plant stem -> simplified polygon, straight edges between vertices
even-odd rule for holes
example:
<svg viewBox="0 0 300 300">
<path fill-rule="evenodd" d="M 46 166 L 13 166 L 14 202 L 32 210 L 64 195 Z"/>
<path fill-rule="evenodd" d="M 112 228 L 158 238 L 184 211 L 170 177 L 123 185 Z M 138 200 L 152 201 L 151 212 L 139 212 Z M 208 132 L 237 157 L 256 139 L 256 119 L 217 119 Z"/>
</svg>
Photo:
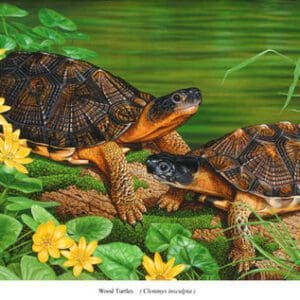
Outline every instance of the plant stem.
<svg viewBox="0 0 300 300">
<path fill-rule="evenodd" d="M 4 31 L 7 36 L 9 36 L 7 29 L 6 22 L 4 17 L 2 17 L 2 22 Z"/>
<path fill-rule="evenodd" d="M 0 205 L 3 205 L 4 204 L 6 200 L 5 197 L 9 189 L 7 186 L 3 191 L 1 195 L 0 196 Z"/>
<path fill-rule="evenodd" d="M 9 252 L 10 252 L 19 248 L 29 243 L 31 243 L 31 240 L 28 240 L 24 242 L 17 245 L 16 246 L 11 248 L 6 251 Z"/>
</svg>

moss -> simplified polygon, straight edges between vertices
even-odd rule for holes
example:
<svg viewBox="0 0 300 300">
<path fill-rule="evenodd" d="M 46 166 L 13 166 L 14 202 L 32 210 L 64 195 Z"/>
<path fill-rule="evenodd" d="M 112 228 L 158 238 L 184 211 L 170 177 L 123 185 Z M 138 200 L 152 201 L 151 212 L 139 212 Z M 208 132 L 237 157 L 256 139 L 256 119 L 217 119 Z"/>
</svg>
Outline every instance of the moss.
<svg viewBox="0 0 300 300">
<path fill-rule="evenodd" d="M 60 163 L 35 155 L 31 155 L 33 162 L 30 164 L 26 166 L 28 170 L 31 177 L 37 177 L 54 175 L 63 174 L 72 174 L 80 176 L 81 171 L 84 169 L 80 166 L 73 166 L 62 163 Z"/>
<path fill-rule="evenodd" d="M 266 251 L 270 253 L 272 253 L 277 250 L 279 249 L 279 245 L 275 242 L 270 242 L 269 239 L 259 234 L 255 234 L 253 237 L 254 242 L 255 242 Z"/>
<path fill-rule="evenodd" d="M 132 151 L 128 153 L 126 157 L 127 161 L 127 162 L 131 163 L 132 162 L 136 162 L 145 163 L 145 162 L 149 155 L 151 155 L 151 152 L 147 150 L 141 150 L 139 151 Z"/>
</svg>

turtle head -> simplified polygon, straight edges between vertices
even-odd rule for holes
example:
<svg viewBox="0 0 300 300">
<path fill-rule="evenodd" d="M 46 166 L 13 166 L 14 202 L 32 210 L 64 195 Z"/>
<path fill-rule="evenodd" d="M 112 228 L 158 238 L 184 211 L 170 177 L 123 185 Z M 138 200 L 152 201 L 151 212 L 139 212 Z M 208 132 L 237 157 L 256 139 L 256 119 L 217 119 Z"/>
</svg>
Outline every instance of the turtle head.
<svg viewBox="0 0 300 300">
<path fill-rule="evenodd" d="M 179 188 L 188 189 L 194 181 L 200 165 L 200 158 L 193 156 L 173 155 L 166 153 L 161 153 L 149 156 L 146 163 L 148 172 L 154 175 L 154 177 L 160 181 L 165 183 Z"/>
<path fill-rule="evenodd" d="M 183 123 L 190 117 L 196 113 L 201 102 L 201 94 L 199 89 L 195 88 L 188 88 L 179 90 L 167 95 L 158 98 L 149 103 L 148 117 L 150 122 L 157 123 L 157 124 L 164 123 L 166 119 L 171 122 L 175 122 L 178 127 Z"/>
<path fill-rule="evenodd" d="M 167 95 L 157 98 L 153 98 L 147 103 L 137 121 L 120 137 L 120 141 L 129 143 L 146 142 L 152 141 L 164 136 L 181 125 L 196 113 L 201 102 L 201 94 L 198 88 L 188 88 L 179 90 Z"/>
</svg>

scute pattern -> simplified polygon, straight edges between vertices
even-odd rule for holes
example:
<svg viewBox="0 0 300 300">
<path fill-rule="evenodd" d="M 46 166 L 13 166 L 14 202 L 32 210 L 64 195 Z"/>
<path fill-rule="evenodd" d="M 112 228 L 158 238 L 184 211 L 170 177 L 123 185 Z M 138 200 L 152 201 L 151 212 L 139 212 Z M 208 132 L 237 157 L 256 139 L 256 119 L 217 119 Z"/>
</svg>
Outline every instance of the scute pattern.
<svg viewBox="0 0 300 300">
<path fill-rule="evenodd" d="M 292 124 L 288 122 L 280 122 L 280 123 L 269 125 L 258 125 L 236 130 L 236 131 L 227 135 L 204 146 L 204 152 L 202 156 L 207 159 L 211 166 L 237 188 L 241 190 L 250 192 L 261 196 L 272 197 L 280 197 L 285 198 L 300 195 L 300 126 L 296 124 Z"/>
<path fill-rule="evenodd" d="M 130 127 L 137 119 L 147 103 L 147 99 L 143 99 L 141 95 L 146 95 L 119 78 L 114 76 L 108 72 L 86 62 L 68 58 L 63 56 L 45 53 L 35 53 L 15 52 L 7 56 L 4 60 L 0 61 L 0 96 L 6 98 L 6 104 L 11 106 L 11 110 L 5 114 L 6 119 L 13 124 L 15 128 L 21 129 L 22 137 L 36 143 L 45 144 L 59 148 L 70 147 L 89 147 L 110 140 L 114 140 Z"/>
</svg>

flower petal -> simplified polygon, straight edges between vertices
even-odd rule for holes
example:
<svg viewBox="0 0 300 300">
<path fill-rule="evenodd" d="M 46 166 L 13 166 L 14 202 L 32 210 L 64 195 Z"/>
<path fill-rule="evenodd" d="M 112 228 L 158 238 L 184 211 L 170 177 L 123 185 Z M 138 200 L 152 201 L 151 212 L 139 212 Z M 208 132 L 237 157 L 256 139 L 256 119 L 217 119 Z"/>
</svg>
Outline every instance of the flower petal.
<svg viewBox="0 0 300 300">
<path fill-rule="evenodd" d="M 86 248 L 86 241 L 85 237 L 80 237 L 79 241 L 78 246 L 79 251 L 84 251 Z"/>
<path fill-rule="evenodd" d="M 11 109 L 11 107 L 6 105 L 0 105 L 0 113 L 6 112 Z"/>
<path fill-rule="evenodd" d="M 60 225 L 56 226 L 56 227 L 53 234 L 53 239 L 57 240 L 63 237 L 66 233 L 66 225 Z"/>
<path fill-rule="evenodd" d="M 24 158 L 28 156 L 30 154 L 31 150 L 30 148 L 24 147 L 20 147 L 15 155 L 16 158 Z"/>
<path fill-rule="evenodd" d="M 93 265 L 88 262 L 85 262 L 83 266 L 83 268 L 89 272 L 93 272 L 94 270 L 93 266 L 91 266 Z"/>
<path fill-rule="evenodd" d="M 54 258 L 59 258 L 60 256 L 60 252 L 57 248 L 53 247 L 49 247 L 49 255 Z"/>
<path fill-rule="evenodd" d="M 162 260 L 161 255 L 157 252 L 155 252 L 154 259 L 154 263 L 156 271 L 158 274 L 162 274 L 164 270 L 164 264 Z"/>
<path fill-rule="evenodd" d="M 77 262 L 73 260 L 68 260 L 64 262 L 63 266 L 67 267 L 71 267 L 75 266 Z"/>
<path fill-rule="evenodd" d="M 28 173 L 28 170 L 22 165 L 15 162 L 15 163 L 14 167 L 20 172 L 26 174 Z"/>
<path fill-rule="evenodd" d="M 42 251 L 44 247 L 42 246 L 44 245 L 34 244 L 33 243 L 32 248 L 33 252 L 38 252 Z"/>
<path fill-rule="evenodd" d="M 69 251 L 64 250 L 60 252 L 62 253 L 61 254 L 65 257 L 69 259 L 71 255 L 71 252 Z"/>
<path fill-rule="evenodd" d="M 84 268 L 80 265 L 78 264 L 74 266 L 73 271 L 73 275 L 76 277 L 78 277 L 81 273 L 83 269 Z"/>
<path fill-rule="evenodd" d="M 169 278 L 173 278 L 177 276 L 179 274 L 185 269 L 185 265 L 184 264 L 180 264 L 175 266 L 165 275 Z"/>
<path fill-rule="evenodd" d="M 93 241 L 92 241 L 88 244 L 86 248 L 86 252 L 88 255 L 92 255 L 94 251 L 95 251 L 98 244 L 99 243 L 95 240 Z"/>
<path fill-rule="evenodd" d="M 64 238 L 60 238 L 57 242 L 57 247 L 60 249 L 66 249 L 71 247 L 74 243 L 73 239 L 72 239 L 69 237 L 62 237 Z"/>
<path fill-rule="evenodd" d="M 102 259 L 98 257 L 92 256 L 94 257 L 90 257 L 89 260 L 89 262 L 92 264 L 98 264 L 102 263 Z"/>
<path fill-rule="evenodd" d="M 8 124 L 7 120 L 1 115 L 0 116 L 0 125 L 7 124 Z"/>
<path fill-rule="evenodd" d="M 143 258 L 143 265 L 145 269 L 149 275 L 152 275 L 156 273 L 156 271 L 153 260 L 147 256 L 145 255 Z"/>
<path fill-rule="evenodd" d="M 47 250 L 42 250 L 42 251 L 38 253 L 38 258 L 40 262 L 45 263 L 47 262 L 49 257 L 48 252 Z"/>
</svg>

